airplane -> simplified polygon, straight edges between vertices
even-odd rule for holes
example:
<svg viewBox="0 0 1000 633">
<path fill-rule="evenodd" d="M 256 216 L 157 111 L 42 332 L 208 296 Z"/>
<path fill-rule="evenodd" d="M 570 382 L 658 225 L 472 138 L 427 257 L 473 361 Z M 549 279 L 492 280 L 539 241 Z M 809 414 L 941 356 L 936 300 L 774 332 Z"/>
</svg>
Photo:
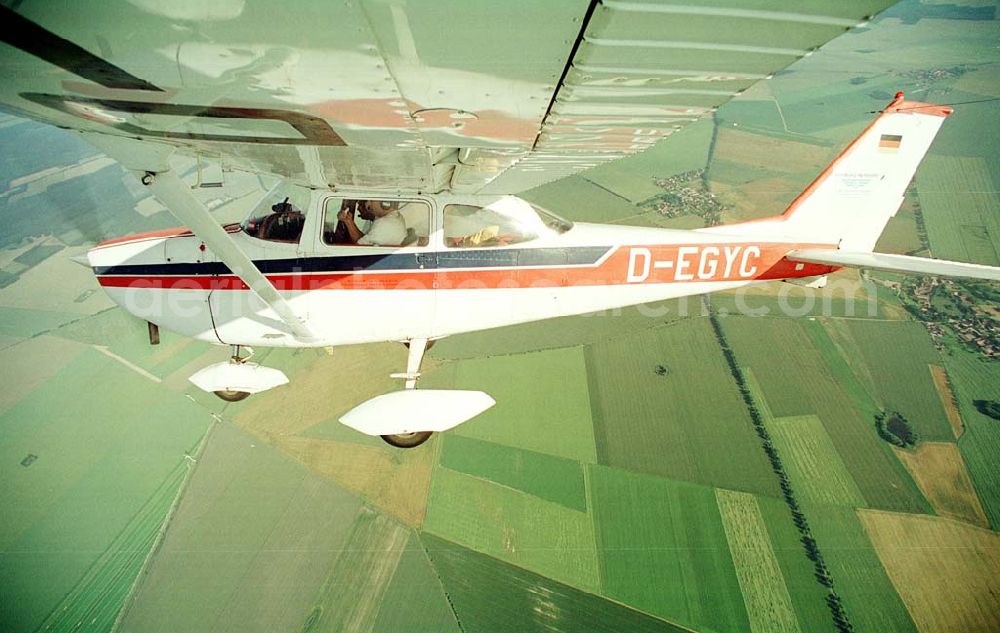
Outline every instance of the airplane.
<svg viewBox="0 0 1000 633">
<path fill-rule="evenodd" d="M 822 286 L 829 274 L 846 267 L 1000 280 L 1000 268 L 872 252 L 881 233 L 898 208 L 915 171 L 952 107 L 909 100 L 899 92 L 851 144 L 779 216 L 689 231 L 570 222 L 515 195 L 524 190 L 648 148 L 890 4 L 881 0 L 855 4 L 821 3 L 800 13 L 671 3 L 567 0 L 517 12 L 498 3 L 454 5 L 445 16 L 433 4 L 399 0 L 301 4 L 291 22 L 285 4 L 274 2 L 163 3 L 124 0 L 91 7 L 3 6 L 0 103 L 18 114 L 72 130 L 129 170 L 185 227 L 104 241 L 86 252 L 85 261 L 114 303 L 149 323 L 151 344 L 161 328 L 231 349 L 230 358 L 191 375 L 193 385 L 233 402 L 289 382 L 281 371 L 250 362 L 253 347 L 325 347 L 384 341 L 402 341 L 409 349 L 401 390 L 376 396 L 343 415 L 344 425 L 409 449 L 476 416 L 496 403 L 484 391 L 417 389 L 424 352 L 437 340 L 456 334 L 776 281 Z M 241 224 L 220 225 L 171 164 L 176 154 L 223 162 L 227 169 L 278 175 L 282 181 Z M 441 20 L 453 22 L 458 38 L 441 36 Z"/>
</svg>

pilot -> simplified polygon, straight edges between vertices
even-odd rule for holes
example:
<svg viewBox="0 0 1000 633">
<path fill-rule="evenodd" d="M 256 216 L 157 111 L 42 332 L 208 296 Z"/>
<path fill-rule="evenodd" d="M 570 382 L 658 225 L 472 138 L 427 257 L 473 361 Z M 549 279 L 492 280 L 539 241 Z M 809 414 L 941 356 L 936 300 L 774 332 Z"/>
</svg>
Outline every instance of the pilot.
<svg viewBox="0 0 1000 633">
<path fill-rule="evenodd" d="M 338 218 L 346 228 L 350 238 L 349 243 L 355 243 L 359 245 L 401 245 L 406 239 L 407 235 L 406 224 L 399 212 L 400 202 L 384 200 L 366 200 L 360 207 L 358 213 L 362 218 L 371 222 L 369 230 L 365 234 L 358 228 L 351 208 L 345 205 L 338 214 Z"/>
</svg>

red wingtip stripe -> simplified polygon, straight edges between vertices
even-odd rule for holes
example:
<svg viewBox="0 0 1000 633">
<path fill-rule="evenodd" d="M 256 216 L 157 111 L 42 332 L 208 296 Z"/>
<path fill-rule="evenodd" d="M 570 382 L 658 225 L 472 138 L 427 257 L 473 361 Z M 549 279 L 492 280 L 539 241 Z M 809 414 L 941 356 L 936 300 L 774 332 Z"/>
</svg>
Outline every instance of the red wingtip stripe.
<svg viewBox="0 0 1000 633">
<path fill-rule="evenodd" d="M 104 241 L 96 245 L 94 248 L 103 248 L 111 246 L 154 239 L 194 235 L 191 231 L 185 227 L 176 227 L 173 228 L 125 236 Z"/>
</svg>

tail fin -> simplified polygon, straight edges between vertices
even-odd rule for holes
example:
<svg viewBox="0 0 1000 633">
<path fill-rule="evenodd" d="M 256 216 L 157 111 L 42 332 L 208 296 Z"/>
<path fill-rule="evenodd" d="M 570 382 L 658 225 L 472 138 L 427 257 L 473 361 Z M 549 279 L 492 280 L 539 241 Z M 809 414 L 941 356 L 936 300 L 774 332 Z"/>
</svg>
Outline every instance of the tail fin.
<svg viewBox="0 0 1000 633">
<path fill-rule="evenodd" d="M 837 244 L 844 250 L 868 252 L 872 250 L 889 220 L 899 209 L 907 186 L 944 120 L 952 112 L 952 108 L 905 100 L 901 91 L 882 112 L 791 204 L 781 216 L 754 223 L 754 232 L 770 228 L 769 233 L 778 233 L 802 242 Z"/>
<path fill-rule="evenodd" d="M 784 216 L 789 232 L 820 242 L 838 242 L 842 250 L 871 251 L 889 220 L 899 209 L 907 186 L 946 117 L 953 112 L 951 108 L 904 100 L 903 93 L 897 93 L 896 97 L 885 109 L 786 210 Z"/>
</svg>

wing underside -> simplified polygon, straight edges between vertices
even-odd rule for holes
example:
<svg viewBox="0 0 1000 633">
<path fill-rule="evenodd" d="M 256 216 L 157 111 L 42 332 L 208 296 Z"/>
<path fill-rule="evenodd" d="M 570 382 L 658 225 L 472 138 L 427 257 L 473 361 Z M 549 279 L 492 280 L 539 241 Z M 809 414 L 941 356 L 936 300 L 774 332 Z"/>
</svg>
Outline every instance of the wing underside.
<svg viewBox="0 0 1000 633">
<path fill-rule="evenodd" d="M 788 8 L 772 0 L 713 0 L 692 4 L 655 0 L 563 0 L 497 3 L 426 0 L 366 0 L 350 3 L 262 1 L 222 0 L 212 3 L 160 3 L 147 0 L 115 0 L 99 3 L 19 3 L 16 10 L 0 7 L 0 64 L 5 80 L 0 87 L 0 102 L 17 113 L 87 133 L 124 136 L 175 146 L 180 152 L 221 158 L 228 167 L 277 174 L 309 185 L 406 191 L 516 192 L 643 150 L 891 4 L 888 0 L 811 0 Z"/>
</svg>

